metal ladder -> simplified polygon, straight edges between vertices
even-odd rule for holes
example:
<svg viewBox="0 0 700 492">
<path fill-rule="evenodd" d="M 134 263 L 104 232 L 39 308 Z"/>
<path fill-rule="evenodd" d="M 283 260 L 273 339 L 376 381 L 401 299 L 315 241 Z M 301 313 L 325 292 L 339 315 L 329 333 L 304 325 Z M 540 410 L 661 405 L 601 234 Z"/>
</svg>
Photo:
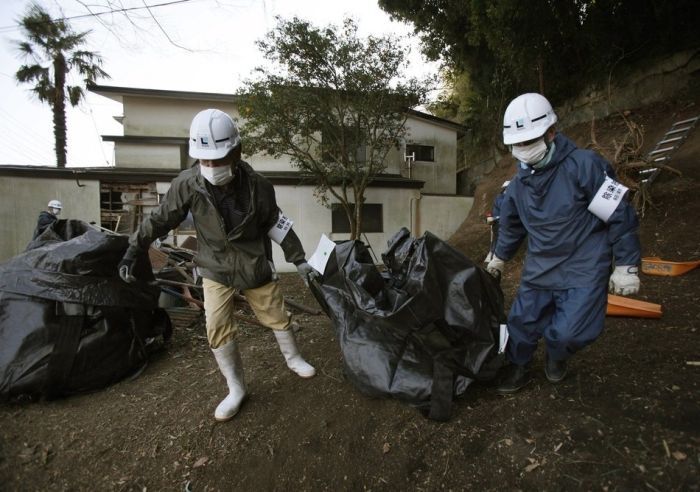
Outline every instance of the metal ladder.
<svg viewBox="0 0 700 492">
<path fill-rule="evenodd" d="M 659 163 L 667 163 L 675 152 L 683 143 L 692 129 L 696 126 L 700 116 L 695 117 L 673 123 L 671 127 L 656 145 L 654 149 L 647 154 L 647 159 L 650 164 Z M 639 171 L 640 186 L 648 188 L 653 182 L 661 171 L 660 167 L 651 167 Z"/>
</svg>

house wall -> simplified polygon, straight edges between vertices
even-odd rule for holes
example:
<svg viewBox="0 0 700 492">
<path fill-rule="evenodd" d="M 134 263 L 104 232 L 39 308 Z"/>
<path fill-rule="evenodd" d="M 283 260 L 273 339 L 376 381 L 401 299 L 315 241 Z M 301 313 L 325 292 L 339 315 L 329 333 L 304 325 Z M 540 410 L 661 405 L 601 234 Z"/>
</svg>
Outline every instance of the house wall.
<svg viewBox="0 0 700 492">
<path fill-rule="evenodd" d="M 123 96 L 123 118 L 124 135 L 180 137 L 188 138 L 190 124 L 194 116 L 199 112 L 208 108 L 217 108 L 229 114 L 232 118 L 237 119 L 239 115 L 232 100 L 230 104 L 219 101 L 208 101 L 160 98 L 133 96 Z"/>
<path fill-rule="evenodd" d="M 180 147 L 176 145 L 144 143 L 131 143 L 119 142 L 115 147 L 115 167 L 120 168 L 137 168 L 160 169 L 181 169 L 181 156 Z"/>
<path fill-rule="evenodd" d="M 411 178 L 425 181 L 423 193 L 456 194 L 457 135 L 454 129 L 447 128 L 431 122 L 415 118 L 409 118 L 407 125 L 409 129 L 407 143 L 434 146 L 434 162 L 427 162 L 417 161 L 412 163 Z M 403 165 L 404 170 L 401 175 L 408 177 L 407 171 Z"/>
<path fill-rule="evenodd" d="M 402 226 L 408 228 L 414 237 L 420 236 L 427 230 L 446 241 L 457 229 L 467 216 L 473 204 L 474 197 L 456 196 L 423 195 L 417 190 L 390 188 L 369 188 L 366 193 L 366 203 L 383 203 L 383 232 L 363 234 L 362 240 L 369 244 L 377 257 L 377 261 L 381 262 L 381 255 L 386 249 L 388 241 Z M 313 196 L 311 186 L 277 186 L 276 191 L 278 204 L 285 214 L 295 221 L 295 229 L 300 237 L 308 259 L 314 251 L 322 234 L 326 234 L 331 240 L 337 241 L 350 239 L 350 234 L 332 233 L 331 210 L 318 204 Z M 273 258 L 278 271 L 294 271 L 293 265 L 285 263 L 280 247 L 274 247 Z"/>
<path fill-rule="evenodd" d="M 300 237 L 308 259 L 315 250 L 321 235 L 325 234 L 333 241 L 350 239 L 349 233 L 332 233 L 331 210 L 318 203 L 314 197 L 312 186 L 277 186 L 276 191 L 278 204 L 285 214 L 295 221 L 295 229 Z M 402 226 L 410 229 L 411 213 L 411 205 L 419 196 L 418 190 L 394 188 L 370 188 L 365 193 L 366 203 L 383 203 L 383 233 L 368 233 L 361 239 L 369 243 L 380 261 L 379 255 L 386 249 L 387 242 Z M 294 269 L 292 265 L 284 265 L 284 259 L 280 248 L 274 248 L 274 261 L 279 271 L 290 271 Z"/>
<path fill-rule="evenodd" d="M 457 189 L 456 179 L 457 157 L 457 134 L 455 130 L 432 122 L 409 116 L 406 123 L 408 134 L 406 139 L 408 143 L 433 146 L 435 150 L 435 162 L 425 162 L 419 161 L 412 164 L 411 178 L 425 181 L 424 192 L 429 193 L 455 194 Z M 297 170 L 286 156 L 276 159 L 267 155 L 257 154 L 252 156 L 243 156 L 257 171 L 293 171 Z M 385 161 L 387 166 L 385 173 L 396 174 L 408 177 L 408 171 L 404 157 L 406 147 L 404 142 L 399 148 L 393 148 L 389 150 Z"/>
<path fill-rule="evenodd" d="M 57 199 L 64 204 L 60 219 L 78 219 L 83 221 L 100 223 L 100 205 L 99 200 L 100 190 L 99 181 L 79 181 L 84 187 L 78 187 L 76 180 L 4 176 L 0 181 L 0 261 L 5 261 L 24 251 L 31 239 L 36 226 L 39 213 L 45 209 L 49 200 Z"/>
<path fill-rule="evenodd" d="M 259 171 L 296 171 L 288 157 L 275 158 L 261 154 L 245 155 L 245 122 L 240 116 L 233 101 L 229 104 L 218 101 L 193 101 L 133 96 L 123 96 L 123 118 L 124 136 L 135 136 L 187 137 L 191 121 L 195 114 L 204 109 L 214 107 L 226 112 L 240 124 L 243 131 L 244 159 Z M 409 115 L 406 124 L 408 131 L 407 142 L 433 146 L 435 150 L 435 162 L 413 162 L 411 178 L 425 181 L 424 193 L 456 194 L 457 135 L 454 129 Z M 178 169 L 182 168 L 180 151 L 178 145 L 152 144 L 141 144 L 118 142 L 115 146 L 115 163 L 117 167 L 141 167 Z M 409 177 L 404 158 L 405 144 L 397 149 L 391 149 L 386 157 L 387 173 L 399 174 Z"/>
</svg>

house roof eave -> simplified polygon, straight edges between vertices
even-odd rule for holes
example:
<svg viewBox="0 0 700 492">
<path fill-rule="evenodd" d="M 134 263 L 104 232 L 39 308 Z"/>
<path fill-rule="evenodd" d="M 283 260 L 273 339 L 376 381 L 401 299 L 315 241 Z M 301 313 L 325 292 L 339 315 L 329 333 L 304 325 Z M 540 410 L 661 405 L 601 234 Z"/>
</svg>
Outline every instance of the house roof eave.
<svg viewBox="0 0 700 492">
<path fill-rule="evenodd" d="M 175 178 L 182 170 L 176 169 L 152 169 L 108 167 L 75 167 L 61 168 L 42 166 L 0 165 L 0 176 L 81 180 L 93 180 L 115 182 L 168 182 Z M 285 185 L 296 186 L 313 185 L 313 176 L 293 171 L 262 171 L 258 172 L 268 179 L 274 185 Z M 416 189 L 422 189 L 425 183 L 424 181 L 405 178 L 399 175 L 389 174 L 382 174 L 374 177 L 368 187 Z"/>
</svg>

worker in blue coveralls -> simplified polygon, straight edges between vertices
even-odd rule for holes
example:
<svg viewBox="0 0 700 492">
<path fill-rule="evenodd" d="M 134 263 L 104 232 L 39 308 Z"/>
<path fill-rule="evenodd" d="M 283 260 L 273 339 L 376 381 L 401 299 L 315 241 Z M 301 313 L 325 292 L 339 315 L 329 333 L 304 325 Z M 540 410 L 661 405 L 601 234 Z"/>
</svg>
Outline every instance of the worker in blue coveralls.
<svg viewBox="0 0 700 492">
<path fill-rule="evenodd" d="M 491 241 L 488 253 L 484 261 L 487 263 L 492 260 L 495 247 L 497 242 L 498 236 L 500 212 L 501 205 L 505 195 L 505 191 L 510 181 L 505 181 L 502 185 L 501 190 L 494 199 L 490 214 L 487 218 L 487 224 L 490 225 L 491 233 Z"/>
<path fill-rule="evenodd" d="M 539 340 L 543 336 L 546 343 L 545 376 L 552 383 L 560 382 L 567 375 L 567 362 L 571 355 L 595 341 L 602 333 L 607 301 L 607 290 L 622 295 L 636 294 L 639 290 L 638 265 L 640 261 L 639 224 L 635 210 L 625 198 L 627 188 L 615 181 L 614 171 L 608 162 L 593 151 L 580 149 L 568 138 L 554 129 L 557 118 L 549 101 L 540 94 L 528 93 L 515 98 L 505 110 L 503 133 L 504 141 L 518 162 L 518 168 L 507 189 L 501 206 L 499 236 L 493 257 L 487 266 L 487 271 L 497 277 L 502 274 L 505 262 L 513 258 L 521 243 L 527 238 L 527 256 L 523 267 L 520 286 L 508 318 L 509 337 L 506 354 L 510 362 L 496 390 L 503 395 L 517 392 L 531 380 L 530 365 Z"/>
</svg>

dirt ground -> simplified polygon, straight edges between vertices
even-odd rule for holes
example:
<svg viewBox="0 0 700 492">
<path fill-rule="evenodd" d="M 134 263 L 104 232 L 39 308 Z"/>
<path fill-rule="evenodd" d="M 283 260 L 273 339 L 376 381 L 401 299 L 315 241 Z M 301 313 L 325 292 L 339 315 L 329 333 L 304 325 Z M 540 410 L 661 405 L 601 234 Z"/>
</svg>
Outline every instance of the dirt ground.
<svg viewBox="0 0 700 492">
<path fill-rule="evenodd" d="M 514 396 L 498 396 L 489 385 L 473 386 L 454 405 L 452 420 L 443 424 L 427 420 L 417 410 L 391 399 L 369 399 L 357 391 L 343 376 L 341 354 L 328 319 L 323 315 L 299 314 L 299 346 L 318 372 L 317 377 L 303 381 L 287 369 L 270 333 L 253 325 L 243 325 L 240 340 L 250 396 L 234 420 L 220 425 L 213 421 L 213 410 L 225 393 L 225 383 L 207 346 L 201 318 L 178 311 L 174 337 L 139 376 L 94 393 L 53 401 L 1 403 L 0 409 L 0 490 L 252 490 L 696 490 L 700 489 L 700 342 L 700 268 L 678 278 L 643 276 L 639 299 L 662 304 L 665 311 L 661 320 L 609 318 L 602 338 L 572 358 L 570 376 L 555 386 L 544 379 L 541 348 L 535 359 L 535 381 Z M 675 260 L 700 259 L 700 128 L 696 130 L 672 162 L 684 175 L 663 175 L 654 187 L 653 206 L 645 213 L 641 228 L 643 255 Z M 513 168 L 504 163 L 477 191 L 475 209 L 451 242 L 479 262 L 486 252 L 488 230 L 480 220 L 496 189 Z M 698 100 L 678 100 L 635 111 L 630 115 L 645 125 L 649 149 L 673 121 L 700 113 Z M 283 275 L 284 295 L 309 306 L 316 303 L 296 275 Z M 516 262 L 509 263 L 503 286 L 509 304 L 516 290 L 519 270 Z M 622 131 L 619 117 L 600 122 L 599 131 L 610 138 Z M 582 146 L 588 142 L 586 125 L 568 131 Z"/>
</svg>

